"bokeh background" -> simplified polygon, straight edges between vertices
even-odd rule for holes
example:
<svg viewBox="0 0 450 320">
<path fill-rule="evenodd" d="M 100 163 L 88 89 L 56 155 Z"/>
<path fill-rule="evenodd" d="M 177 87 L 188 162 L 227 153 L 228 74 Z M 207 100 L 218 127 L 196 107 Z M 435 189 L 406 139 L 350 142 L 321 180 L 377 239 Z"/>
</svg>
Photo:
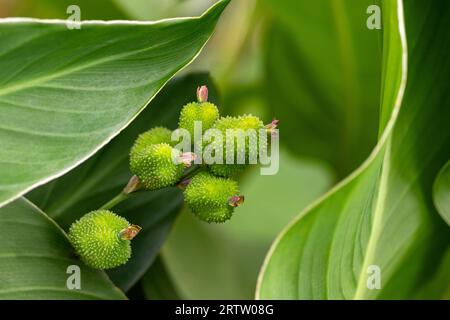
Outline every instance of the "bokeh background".
<svg viewBox="0 0 450 320">
<path fill-rule="evenodd" d="M 303 209 L 358 166 L 369 153 L 375 144 L 378 133 L 378 117 L 381 69 L 381 30 L 368 30 L 366 8 L 377 1 L 355 0 L 346 12 L 332 0 L 309 1 L 289 0 L 233 0 L 219 23 L 216 33 L 200 56 L 183 74 L 208 71 L 219 89 L 221 113 L 230 115 L 248 113 L 258 115 L 268 122 L 275 118 L 280 119 L 280 170 L 276 176 L 261 176 L 258 169 L 248 171 L 241 178 L 241 190 L 247 201 L 237 212 L 231 221 L 223 225 L 209 225 L 199 221 L 184 209 L 177 219 L 154 268 L 164 268 L 179 297 L 193 299 L 253 299 L 257 276 L 265 255 L 276 235 Z M 179 16 L 199 15 L 215 1 L 207 0 L 0 0 L 0 17 L 67 18 L 66 8 L 73 3 L 81 7 L 81 19 L 114 19 L 155 20 Z M 143 281 L 155 286 L 154 279 L 144 277 Z"/>
</svg>

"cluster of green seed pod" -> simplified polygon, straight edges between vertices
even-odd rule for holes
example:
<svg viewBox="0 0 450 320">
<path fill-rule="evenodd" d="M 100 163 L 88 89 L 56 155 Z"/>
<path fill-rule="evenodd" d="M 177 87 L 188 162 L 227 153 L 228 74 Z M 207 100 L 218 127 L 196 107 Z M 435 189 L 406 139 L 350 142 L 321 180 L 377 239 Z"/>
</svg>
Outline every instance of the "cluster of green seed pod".
<svg viewBox="0 0 450 320">
<path fill-rule="evenodd" d="M 184 129 L 192 135 L 197 135 L 196 124 L 201 123 L 201 134 L 210 129 L 215 129 L 224 139 L 211 142 L 216 150 L 223 150 L 224 164 L 197 165 L 189 169 L 197 156 L 190 152 L 184 153 L 177 149 L 172 139 L 172 131 L 164 127 L 156 127 L 138 136 L 130 151 L 130 170 L 134 175 L 123 191 L 124 196 L 141 189 L 154 190 L 173 186 L 177 186 L 184 190 L 184 199 L 193 214 L 203 221 L 210 223 L 223 223 L 231 218 L 236 207 L 243 203 L 245 197 L 240 194 L 238 183 L 234 179 L 248 164 L 251 158 L 267 147 L 267 140 L 261 141 L 258 132 L 269 133 L 277 126 L 276 120 L 266 127 L 257 116 L 249 115 L 220 117 L 217 106 L 208 101 L 208 90 L 206 86 L 198 87 L 196 102 L 189 103 L 182 108 L 179 119 L 179 128 Z M 87 214 L 70 226 L 69 238 L 75 250 L 85 264 L 98 269 L 110 269 L 126 263 L 131 255 L 131 240 L 140 232 L 140 227 L 130 224 L 126 219 L 106 210 L 97 210 Z M 230 145 L 242 147 L 232 150 L 234 163 L 225 163 L 226 150 Z M 253 130 L 257 135 L 246 135 L 247 130 Z M 236 163 L 239 154 L 244 163 Z M 228 135 L 229 130 L 238 132 L 233 135 Z M 244 145 L 237 143 L 243 139 Z M 206 146 L 201 144 L 202 149 Z"/>
<path fill-rule="evenodd" d="M 178 124 L 180 129 L 186 130 L 192 137 L 197 134 L 196 123 L 201 124 L 201 135 L 209 129 L 215 129 L 225 138 L 218 141 L 212 141 L 215 150 L 222 150 L 223 157 L 223 163 L 215 163 L 208 166 L 204 165 L 200 167 L 200 173 L 195 174 L 187 179 L 185 169 L 194 158 L 175 150 L 170 141 L 170 131 L 165 128 L 155 128 L 139 136 L 130 152 L 130 166 L 132 173 L 136 175 L 146 189 L 152 190 L 175 185 L 181 186 L 184 190 L 185 201 L 195 216 L 207 222 L 221 223 L 231 218 L 235 208 L 241 204 L 244 198 L 239 194 L 238 185 L 234 178 L 246 167 L 252 155 L 258 157 L 261 148 L 266 148 L 265 143 L 260 142 L 259 130 L 269 130 L 258 117 L 251 115 L 244 115 L 236 117 L 220 117 L 219 111 L 216 105 L 208 101 L 208 90 L 206 86 L 197 88 L 197 101 L 186 104 L 181 110 Z M 228 145 L 237 146 L 240 138 L 245 142 L 239 156 L 244 159 L 244 163 L 237 163 L 238 155 L 238 147 L 233 150 L 234 163 L 226 163 L 225 156 Z M 171 161 L 171 155 L 184 160 L 181 164 Z M 230 130 L 237 133 L 230 136 L 226 135 Z M 248 130 L 253 130 L 254 135 L 246 135 Z"/>
</svg>

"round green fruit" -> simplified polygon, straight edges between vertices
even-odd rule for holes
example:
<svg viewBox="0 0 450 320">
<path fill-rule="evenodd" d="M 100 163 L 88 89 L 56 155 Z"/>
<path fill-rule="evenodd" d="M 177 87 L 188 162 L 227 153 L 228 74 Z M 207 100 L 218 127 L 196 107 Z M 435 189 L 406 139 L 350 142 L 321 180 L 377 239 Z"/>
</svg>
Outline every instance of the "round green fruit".
<svg viewBox="0 0 450 320">
<path fill-rule="evenodd" d="M 265 130 L 264 124 L 258 117 L 251 115 L 244 115 L 237 117 L 223 117 L 216 121 L 213 127 L 221 132 L 223 137 L 223 144 L 222 146 L 224 158 L 224 164 L 211 164 L 211 170 L 214 174 L 225 177 L 231 177 L 235 176 L 245 168 L 246 164 L 237 164 L 238 148 L 242 147 L 246 149 L 240 151 L 244 152 L 245 163 L 248 164 L 251 154 L 255 155 L 258 160 L 260 148 L 267 148 L 267 143 L 263 144 L 260 141 L 260 130 Z M 234 145 L 234 164 L 226 164 L 226 145 Z M 240 134 L 246 134 L 248 130 L 254 130 L 253 134 L 251 134 L 244 136 L 244 140 L 245 144 L 243 146 L 238 144 L 240 140 L 236 137 Z M 235 130 L 233 137 L 233 141 L 226 141 L 231 137 L 227 135 L 227 130 Z"/>
<path fill-rule="evenodd" d="M 246 166 L 242 164 L 212 164 L 210 167 L 211 172 L 215 175 L 222 177 L 235 177 L 244 170 Z"/>
<path fill-rule="evenodd" d="M 96 269 L 108 269 L 116 267 L 126 263 L 131 255 L 131 246 L 130 241 L 141 229 L 137 226 L 131 225 L 127 220 L 107 210 L 98 210 L 87 214 L 77 221 L 72 224 L 69 231 L 69 239 L 75 250 L 85 264 Z"/>
<path fill-rule="evenodd" d="M 170 130 L 164 127 L 156 127 L 149 130 L 139 135 L 130 151 L 130 157 L 135 157 L 139 153 L 143 151 L 147 147 L 155 144 L 166 143 L 172 145 L 171 137 L 172 133 Z"/>
<path fill-rule="evenodd" d="M 181 111 L 179 121 L 179 128 L 185 129 L 190 133 L 191 137 L 194 137 L 194 126 L 196 121 L 201 122 L 202 128 L 202 134 L 207 130 L 211 128 L 215 122 L 219 117 L 219 112 L 217 106 L 209 102 L 193 102 L 185 105 Z"/>
<path fill-rule="evenodd" d="M 184 191 L 185 200 L 191 211 L 200 219 L 209 223 L 222 223 L 231 218 L 234 211 L 234 208 L 238 206 L 243 197 L 238 196 L 239 192 L 237 182 L 233 180 L 226 178 L 217 177 L 207 172 L 201 172 L 192 178 L 192 179 Z"/>
<path fill-rule="evenodd" d="M 178 182 L 182 177 L 185 165 L 181 162 L 175 160 L 181 157 L 181 152 L 173 148 L 168 143 L 161 143 L 145 147 L 141 152 L 131 154 L 130 161 L 130 168 L 133 174 L 137 176 L 144 187 L 149 190 L 154 190 L 166 187 L 172 186 Z"/>
</svg>

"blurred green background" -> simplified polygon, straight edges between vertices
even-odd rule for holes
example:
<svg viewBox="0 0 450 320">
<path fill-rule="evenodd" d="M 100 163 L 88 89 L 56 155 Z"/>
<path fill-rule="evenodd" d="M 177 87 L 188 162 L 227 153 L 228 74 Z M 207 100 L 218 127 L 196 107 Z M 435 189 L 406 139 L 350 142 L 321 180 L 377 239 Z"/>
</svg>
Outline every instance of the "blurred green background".
<svg viewBox="0 0 450 320">
<path fill-rule="evenodd" d="M 381 67 L 380 31 L 366 29 L 366 8 L 377 1 L 341 1 L 345 5 L 338 5 L 332 0 L 309 1 L 287 0 L 234 0 L 227 9 L 217 28 L 216 33 L 202 53 L 184 74 L 200 71 L 208 71 L 217 85 L 221 102 L 219 107 L 222 114 L 254 113 L 269 122 L 274 118 L 280 119 L 280 172 L 274 176 L 261 176 L 258 169 L 248 171 L 241 178 L 241 191 L 245 194 L 246 202 L 229 223 L 222 225 L 208 225 L 194 218 L 185 209 L 181 212 L 154 268 L 134 289 L 136 295 L 144 294 L 148 298 L 179 297 L 193 299 L 253 299 L 258 272 L 271 242 L 287 223 L 304 208 L 359 165 L 373 148 L 377 139 Z M 117 19 L 154 20 L 172 17 L 198 15 L 215 2 L 210 0 L 70 0 L 0 0 L 0 17 L 67 18 L 66 8 L 73 3 L 81 7 L 81 19 Z M 159 281 L 172 281 L 174 292 L 163 292 L 158 296 L 153 289 Z M 158 280 L 153 279 L 155 274 L 162 274 Z"/>
</svg>

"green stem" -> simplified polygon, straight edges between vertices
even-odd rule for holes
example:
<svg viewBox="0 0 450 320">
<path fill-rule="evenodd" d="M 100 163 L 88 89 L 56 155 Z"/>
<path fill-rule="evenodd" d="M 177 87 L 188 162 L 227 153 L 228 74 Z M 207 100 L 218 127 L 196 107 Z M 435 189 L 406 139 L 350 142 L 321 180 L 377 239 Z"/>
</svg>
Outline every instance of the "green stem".
<svg viewBox="0 0 450 320">
<path fill-rule="evenodd" d="M 100 210 L 106 210 L 110 209 L 114 207 L 123 201 L 129 199 L 131 196 L 131 194 L 126 194 L 122 192 L 120 193 L 108 202 L 101 207 Z"/>
<path fill-rule="evenodd" d="M 101 207 L 100 210 L 107 210 L 111 209 L 120 203 L 132 197 L 136 192 L 141 190 L 142 188 L 137 178 L 138 177 L 133 176 L 130 180 L 127 186 L 124 190 Z M 183 181 L 192 177 L 199 172 L 204 170 L 205 166 L 200 165 L 193 168 L 189 171 L 180 179 L 179 183 Z"/>
<path fill-rule="evenodd" d="M 185 174 L 180 180 L 180 182 L 181 182 L 192 177 L 201 171 L 202 171 L 206 168 L 205 167 L 200 165 L 198 166 L 197 166 Z"/>
</svg>

